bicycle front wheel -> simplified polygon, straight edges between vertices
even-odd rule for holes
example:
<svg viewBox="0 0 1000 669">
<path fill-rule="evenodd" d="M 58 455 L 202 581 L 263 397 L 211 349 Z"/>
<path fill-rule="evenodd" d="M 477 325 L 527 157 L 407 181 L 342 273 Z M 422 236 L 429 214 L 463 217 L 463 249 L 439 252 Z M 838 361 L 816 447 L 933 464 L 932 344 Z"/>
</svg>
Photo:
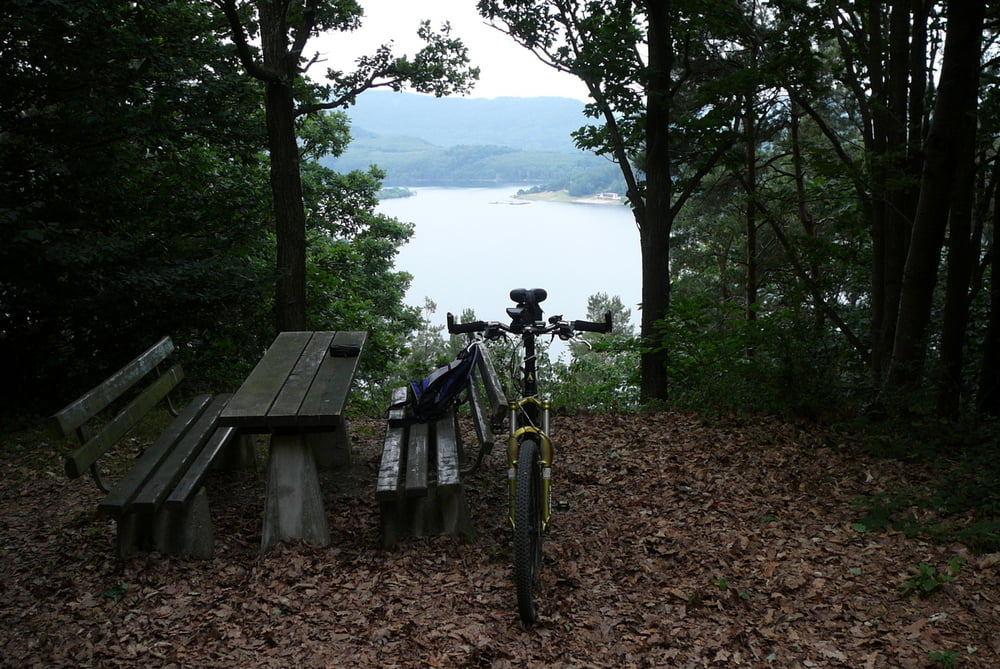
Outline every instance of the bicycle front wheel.
<svg viewBox="0 0 1000 669">
<path fill-rule="evenodd" d="M 524 624 L 533 624 L 537 618 L 537 612 L 534 600 L 534 586 L 542 555 L 542 478 L 538 442 L 526 438 L 520 445 L 516 474 L 516 486 L 514 524 L 514 573 L 519 614 Z"/>
</svg>

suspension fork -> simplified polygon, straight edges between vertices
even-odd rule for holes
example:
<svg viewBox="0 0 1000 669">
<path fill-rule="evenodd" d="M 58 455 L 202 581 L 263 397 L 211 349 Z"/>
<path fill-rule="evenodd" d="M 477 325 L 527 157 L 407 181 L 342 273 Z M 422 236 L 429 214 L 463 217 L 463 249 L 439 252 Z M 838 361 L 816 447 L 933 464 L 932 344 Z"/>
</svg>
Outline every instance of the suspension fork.
<svg viewBox="0 0 1000 669">
<path fill-rule="evenodd" d="M 536 397 L 527 397 L 517 401 L 512 401 L 509 405 L 509 431 L 507 454 L 509 498 L 509 509 L 508 516 L 510 524 L 514 526 L 517 463 L 522 440 L 530 437 L 536 439 L 539 445 L 539 454 L 542 471 L 542 530 L 548 529 L 551 517 L 551 470 L 554 453 L 553 446 L 549 437 L 549 416 L 550 402 Z M 540 419 L 538 425 L 531 424 L 530 416 L 536 416 Z M 519 420 L 521 416 L 529 417 L 526 425 L 521 425 Z"/>
</svg>

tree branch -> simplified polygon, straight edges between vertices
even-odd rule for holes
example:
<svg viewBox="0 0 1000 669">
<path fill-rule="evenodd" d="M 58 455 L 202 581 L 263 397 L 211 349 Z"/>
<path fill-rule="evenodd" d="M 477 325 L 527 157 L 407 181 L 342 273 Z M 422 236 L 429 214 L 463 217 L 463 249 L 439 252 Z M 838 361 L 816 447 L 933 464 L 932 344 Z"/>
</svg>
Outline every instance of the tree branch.
<svg viewBox="0 0 1000 669">
<path fill-rule="evenodd" d="M 213 0 L 214 4 L 224 13 L 230 26 L 234 43 L 241 62 L 249 75 L 256 79 L 263 81 L 269 81 L 274 78 L 259 64 L 254 60 L 252 51 L 249 45 L 249 38 L 237 12 L 235 0 Z"/>
</svg>

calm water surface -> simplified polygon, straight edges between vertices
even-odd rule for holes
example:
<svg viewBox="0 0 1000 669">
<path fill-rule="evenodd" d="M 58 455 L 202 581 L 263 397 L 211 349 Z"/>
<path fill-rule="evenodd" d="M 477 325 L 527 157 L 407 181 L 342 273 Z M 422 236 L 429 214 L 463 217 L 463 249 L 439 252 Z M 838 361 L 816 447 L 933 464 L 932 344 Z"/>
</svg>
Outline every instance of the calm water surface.
<svg viewBox="0 0 1000 669">
<path fill-rule="evenodd" d="M 567 319 L 586 318 L 587 297 L 599 292 L 617 295 L 631 311 L 633 324 L 639 322 L 638 304 L 641 296 L 639 239 L 632 214 L 626 206 L 538 202 L 521 205 L 496 204 L 510 200 L 518 186 L 499 188 L 415 188 L 415 197 L 384 200 L 377 211 L 415 225 L 414 235 L 397 257 L 396 268 L 414 275 L 405 302 L 421 308 L 427 296 L 439 307 L 431 321 L 443 325 L 447 311 L 457 314 L 470 307 L 482 320 L 506 320 L 504 308 L 512 306 L 507 295 L 512 287 L 544 287 L 550 296 L 543 305 L 546 315 L 563 314 Z"/>
</svg>

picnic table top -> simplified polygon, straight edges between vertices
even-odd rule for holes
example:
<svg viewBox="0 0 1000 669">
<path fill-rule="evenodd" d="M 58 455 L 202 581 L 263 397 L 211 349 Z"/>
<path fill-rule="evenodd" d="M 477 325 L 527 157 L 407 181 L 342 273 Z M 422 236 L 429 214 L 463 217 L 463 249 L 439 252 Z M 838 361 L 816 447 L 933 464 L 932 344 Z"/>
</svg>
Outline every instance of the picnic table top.
<svg viewBox="0 0 1000 669">
<path fill-rule="evenodd" d="M 280 333 L 220 415 L 219 424 L 258 432 L 327 430 L 337 427 L 341 423 L 340 415 L 357 368 L 360 355 L 367 337 L 367 332 L 337 331 L 297 331 Z"/>
</svg>

